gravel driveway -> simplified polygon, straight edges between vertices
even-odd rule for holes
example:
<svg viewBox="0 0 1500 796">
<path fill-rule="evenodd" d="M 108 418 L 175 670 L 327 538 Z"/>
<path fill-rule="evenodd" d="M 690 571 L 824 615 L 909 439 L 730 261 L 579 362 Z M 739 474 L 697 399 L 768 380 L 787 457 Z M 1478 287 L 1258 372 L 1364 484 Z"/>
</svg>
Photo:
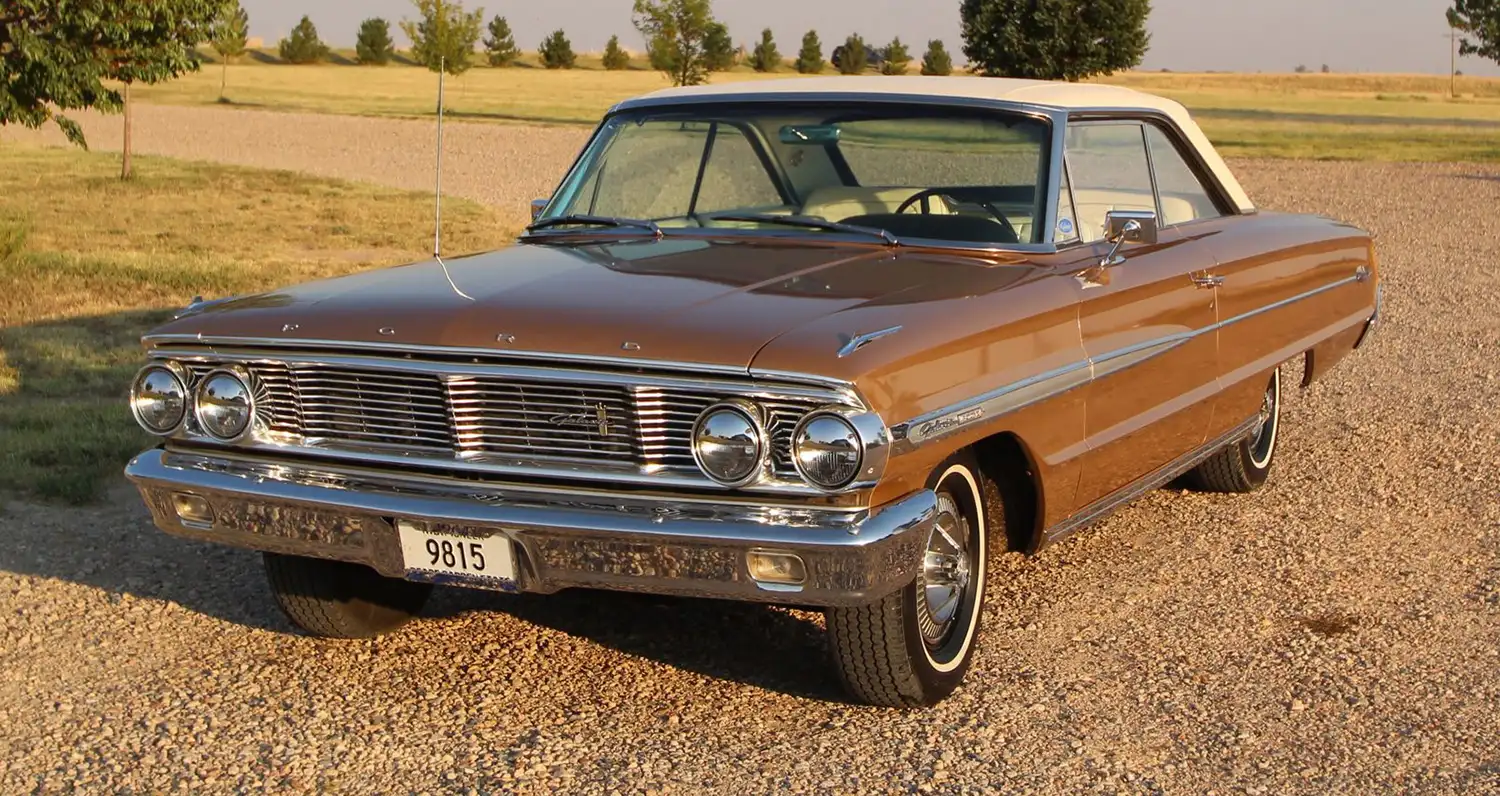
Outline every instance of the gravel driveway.
<svg viewBox="0 0 1500 796">
<path fill-rule="evenodd" d="M 1243 498 L 1160 491 L 1039 557 L 999 559 L 985 622 L 989 633 L 965 688 L 934 711 L 894 712 L 846 705 L 828 668 L 817 616 L 754 606 L 581 593 L 539 598 L 440 590 L 422 622 L 379 642 L 329 642 L 296 636 L 270 603 L 255 554 L 176 541 L 157 533 L 127 487 L 89 510 L 8 505 L 0 554 L 0 791 L 180 792 L 322 790 L 342 792 L 806 792 L 1475 793 L 1500 791 L 1500 298 L 1500 170 L 1471 167 L 1250 161 L 1235 166 L 1263 207 L 1330 213 L 1376 230 L 1387 287 L 1387 324 L 1379 337 L 1313 389 L 1288 396 L 1279 463 L 1266 490 Z M 426 124 L 142 107 L 142 150 L 425 186 Z M 505 205 L 547 192 L 585 133 L 576 130 L 454 125 L 449 175 L 456 192 Z M 155 136 L 186 119 L 188 134 Z"/>
</svg>

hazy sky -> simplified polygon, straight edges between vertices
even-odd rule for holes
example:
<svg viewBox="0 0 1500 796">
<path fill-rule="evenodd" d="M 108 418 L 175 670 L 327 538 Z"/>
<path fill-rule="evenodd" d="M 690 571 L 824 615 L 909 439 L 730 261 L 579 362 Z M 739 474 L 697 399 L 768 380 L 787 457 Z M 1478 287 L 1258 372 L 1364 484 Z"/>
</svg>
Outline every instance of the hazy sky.
<svg viewBox="0 0 1500 796">
<path fill-rule="evenodd" d="M 1149 23 L 1153 42 L 1142 68 L 1179 70 L 1289 71 L 1301 63 L 1315 70 L 1325 63 L 1337 71 L 1448 73 L 1450 46 L 1444 14 L 1450 0 L 1155 0 Z M 793 54 L 807 29 L 817 29 L 828 51 L 852 31 L 881 43 L 897 35 L 914 46 L 941 37 L 956 54 L 960 49 L 958 0 L 717 0 L 714 13 L 728 25 L 737 42 L 749 41 L 768 25 L 774 30 L 782 54 Z M 600 50 L 610 35 L 618 34 L 629 49 L 642 46 L 630 23 L 631 0 L 492 0 L 483 4 L 487 16 L 506 15 L 522 49 L 532 49 L 552 30 L 563 27 L 578 50 Z M 382 16 L 392 21 L 413 15 L 410 0 L 241 0 L 251 19 L 252 34 L 272 43 L 286 33 L 304 13 L 311 16 L 323 38 L 334 45 L 351 46 L 359 21 L 368 16 Z M 1464 73 L 1500 75 L 1500 66 L 1468 57 L 1459 63 Z M 482 5 L 478 0 L 467 0 L 470 8 Z"/>
</svg>

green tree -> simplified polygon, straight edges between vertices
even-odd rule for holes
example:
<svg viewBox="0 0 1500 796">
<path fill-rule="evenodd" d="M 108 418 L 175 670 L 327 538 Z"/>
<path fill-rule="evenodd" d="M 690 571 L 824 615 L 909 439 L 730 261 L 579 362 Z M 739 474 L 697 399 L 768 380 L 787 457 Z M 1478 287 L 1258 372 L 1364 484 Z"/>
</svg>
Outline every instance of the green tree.
<svg viewBox="0 0 1500 796">
<path fill-rule="evenodd" d="M 838 54 L 835 65 L 840 73 L 846 75 L 858 75 L 864 72 L 868 64 L 868 55 L 865 42 L 859 34 L 851 34 L 841 48 Z"/>
<path fill-rule="evenodd" d="M 881 73 L 885 75 L 903 75 L 907 72 L 911 57 L 908 47 L 897 37 L 882 50 L 883 60 L 881 66 Z"/>
<path fill-rule="evenodd" d="M 652 67 L 664 73 L 676 86 L 698 85 L 706 82 L 711 69 L 707 49 L 714 24 L 710 0 L 635 0 L 632 21 L 647 43 Z M 722 34 L 727 45 L 728 35 L 725 29 Z"/>
<path fill-rule="evenodd" d="M 281 58 L 290 64 L 308 64 L 322 61 L 327 55 L 330 49 L 320 40 L 316 27 L 309 17 L 304 15 L 288 37 L 281 40 L 278 47 Z"/>
<path fill-rule="evenodd" d="M 761 40 L 755 47 L 749 58 L 749 63 L 756 72 L 768 73 L 777 71 L 781 64 L 781 56 L 774 41 L 773 32 L 769 27 L 763 30 Z"/>
<path fill-rule="evenodd" d="M 1447 11 L 1447 23 L 1454 29 L 1465 34 L 1460 43 L 1460 55 L 1475 55 L 1500 62 L 1500 0 L 1454 0 L 1453 7 Z"/>
<path fill-rule="evenodd" d="M 493 67 L 507 67 L 512 65 L 520 55 L 520 51 L 515 42 L 513 34 L 507 20 L 501 16 L 496 16 L 489 22 L 488 29 L 489 35 L 484 41 L 489 64 Z"/>
<path fill-rule="evenodd" d="M 546 38 L 540 46 L 539 51 L 543 65 L 548 69 L 572 69 L 576 62 L 576 56 L 566 35 L 563 30 L 559 29 Z"/>
<path fill-rule="evenodd" d="M 1150 11 L 1150 0 L 962 0 L 961 11 L 964 52 L 975 71 L 987 76 L 1076 80 L 1138 66 L 1150 44 L 1145 24 Z"/>
<path fill-rule="evenodd" d="M 227 67 L 231 60 L 243 56 L 246 51 L 248 43 L 248 14 L 237 0 L 225 4 L 220 17 L 217 21 L 211 43 L 221 62 L 221 84 L 220 101 L 224 101 L 227 87 Z"/>
<path fill-rule="evenodd" d="M 362 22 L 357 35 L 356 46 L 356 55 L 360 64 L 385 66 L 394 55 L 394 44 L 391 37 L 389 22 L 382 18 L 370 18 Z"/>
<path fill-rule="evenodd" d="M 944 44 L 941 40 L 931 40 L 922 61 L 921 74 L 931 76 L 950 76 L 953 69 L 951 57 Z"/>
<path fill-rule="evenodd" d="M 627 69 L 630 63 L 630 56 L 621 48 L 617 34 L 609 39 L 603 54 L 602 63 L 606 70 L 619 71 Z"/>
<path fill-rule="evenodd" d="M 802 74 L 818 74 L 824 69 L 825 64 L 821 42 L 816 31 L 812 30 L 803 36 L 802 45 L 795 66 L 798 72 Z"/>
<path fill-rule="evenodd" d="M 224 0 L 8 0 L 0 5 L 0 125 L 17 124 L 35 128 L 54 121 L 72 143 L 86 148 L 86 139 L 79 125 L 62 113 L 70 110 L 95 109 L 105 112 L 125 111 L 122 177 L 130 176 L 131 128 L 129 90 L 134 83 L 158 83 L 199 68 L 195 47 L 212 39 L 225 4 Z M 121 82 L 119 91 L 104 84 L 108 79 Z"/>
<path fill-rule="evenodd" d="M 709 25 L 703 41 L 705 66 L 709 72 L 722 72 L 731 69 L 736 63 L 737 55 L 729 33 L 725 25 L 714 20 Z"/>
<path fill-rule="evenodd" d="M 415 60 L 435 72 L 441 70 L 453 75 L 460 75 L 472 67 L 475 50 L 481 34 L 483 7 L 471 13 L 465 10 L 461 0 L 411 0 L 419 18 L 415 20 L 402 20 L 400 26 L 412 43 L 412 55 Z"/>
</svg>

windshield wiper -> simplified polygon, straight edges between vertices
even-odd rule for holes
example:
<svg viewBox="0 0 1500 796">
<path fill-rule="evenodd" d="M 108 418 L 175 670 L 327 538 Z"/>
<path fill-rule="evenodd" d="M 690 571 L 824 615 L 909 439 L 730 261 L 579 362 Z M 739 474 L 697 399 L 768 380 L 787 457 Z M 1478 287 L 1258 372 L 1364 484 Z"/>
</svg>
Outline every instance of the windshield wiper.
<svg viewBox="0 0 1500 796">
<path fill-rule="evenodd" d="M 568 215 L 539 220 L 525 228 L 529 233 L 561 226 L 598 226 L 620 228 L 636 228 L 646 230 L 659 238 L 664 236 L 662 229 L 654 221 L 625 218 L 584 215 Z"/>
<path fill-rule="evenodd" d="M 840 223 L 807 216 L 790 216 L 754 213 L 730 213 L 704 214 L 701 218 L 713 221 L 754 222 L 863 235 L 879 237 L 889 246 L 900 246 L 900 242 L 892 233 L 885 229 Z"/>
</svg>

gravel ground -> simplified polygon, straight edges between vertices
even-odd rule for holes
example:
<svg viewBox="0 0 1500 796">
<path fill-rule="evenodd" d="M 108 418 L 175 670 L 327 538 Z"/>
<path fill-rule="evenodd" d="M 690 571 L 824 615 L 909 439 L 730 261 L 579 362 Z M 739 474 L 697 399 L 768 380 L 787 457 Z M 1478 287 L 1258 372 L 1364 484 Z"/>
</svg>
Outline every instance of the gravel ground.
<svg viewBox="0 0 1500 796">
<path fill-rule="evenodd" d="M 816 615 L 741 605 L 581 593 L 519 598 L 456 590 L 439 591 L 422 621 L 380 642 L 327 642 L 295 635 L 269 602 L 255 554 L 175 541 L 154 531 L 134 495 L 122 485 L 104 505 L 86 510 L 9 504 L 0 554 L 0 792 L 197 792 L 316 790 L 348 792 L 790 792 L 1467 793 L 1500 792 L 1500 375 L 1496 288 L 1500 286 L 1500 170 L 1475 167 L 1251 161 L 1234 165 L 1263 207 L 1329 213 L 1377 230 L 1387 288 L 1387 325 L 1375 342 L 1309 391 L 1288 395 L 1277 468 L 1266 490 L 1243 498 L 1160 491 L 1036 558 L 999 558 L 985 621 L 988 634 L 966 687 L 934 711 L 893 712 L 847 705 L 830 675 Z M 422 165 L 426 128 L 401 122 L 143 107 L 142 130 L 198 118 L 191 135 L 143 140 L 144 150 L 404 183 Z M 506 204 L 546 192 L 583 134 L 575 130 L 456 126 L 449 182 L 466 195 Z"/>
</svg>

